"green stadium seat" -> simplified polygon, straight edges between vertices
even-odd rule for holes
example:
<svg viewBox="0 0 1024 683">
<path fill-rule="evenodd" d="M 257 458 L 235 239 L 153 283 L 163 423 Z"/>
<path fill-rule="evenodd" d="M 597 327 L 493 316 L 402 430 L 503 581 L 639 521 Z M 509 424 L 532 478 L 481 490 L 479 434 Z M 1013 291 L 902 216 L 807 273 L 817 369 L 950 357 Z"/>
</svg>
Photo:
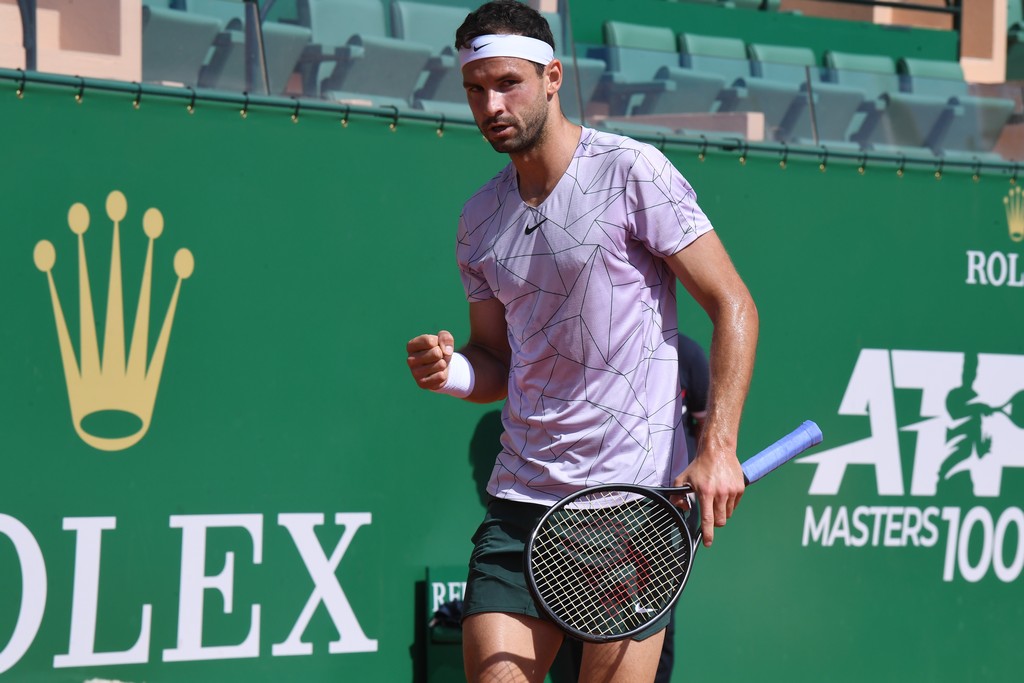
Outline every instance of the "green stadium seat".
<svg viewBox="0 0 1024 683">
<path fill-rule="evenodd" d="M 903 92 L 904 80 L 898 73 L 896 63 L 889 57 L 877 55 L 859 55 L 829 51 L 824 57 L 832 79 L 841 84 L 856 84 L 864 90 L 867 98 L 861 110 L 862 115 L 850 137 L 864 149 L 888 153 L 928 157 L 933 155 L 930 147 L 931 135 L 946 105 L 948 97 Z"/>
<path fill-rule="evenodd" d="M 390 7 L 391 14 L 392 36 L 398 39 L 427 45 L 432 51 L 413 97 L 413 102 L 416 108 L 463 118 L 472 118 L 467 102 L 459 62 L 454 47 L 455 31 L 465 19 L 468 12 L 466 8 L 400 0 L 394 0 Z"/>
<path fill-rule="evenodd" d="M 959 94 L 966 94 L 968 90 L 961 65 L 958 61 L 911 58 L 901 58 L 897 64 L 897 72 L 900 76 L 901 90 L 909 92 L 939 96 L 946 95 L 947 97 Z"/>
<path fill-rule="evenodd" d="M 903 88 L 918 96 L 929 97 L 940 100 L 945 96 L 945 103 L 934 108 L 940 110 L 937 117 L 931 108 L 925 115 L 928 121 L 935 116 L 935 124 L 929 133 L 928 144 L 935 152 L 946 155 L 959 152 L 979 154 L 990 153 L 1017 105 L 1009 98 L 975 96 L 971 94 L 959 62 L 905 58 L 898 61 L 897 70 L 903 75 Z"/>
<path fill-rule="evenodd" d="M 858 140 L 861 144 L 877 151 L 894 153 L 931 152 L 934 148 L 936 140 L 933 135 L 947 106 L 947 98 L 936 96 L 916 95 L 909 93 L 894 92 L 884 94 L 881 99 L 882 105 L 877 124 L 873 126 L 870 137 L 862 137 Z"/>
<path fill-rule="evenodd" d="M 570 48 L 570 41 L 563 27 L 561 14 L 555 13 L 543 13 L 553 33 L 556 47 L 556 56 L 563 64 L 563 84 L 559 93 L 561 108 L 566 117 L 575 122 L 581 122 L 586 111 L 607 68 L 604 60 L 583 55 L 577 55 L 574 63 Z M 582 101 L 583 111 L 579 110 Z"/>
<path fill-rule="evenodd" d="M 661 67 L 673 68 L 679 66 L 679 56 L 675 43 L 675 38 L 671 29 L 614 21 L 606 21 L 603 26 L 605 47 L 604 52 L 608 68 L 601 81 L 599 89 L 599 97 L 608 103 L 609 113 L 614 116 L 629 116 L 645 99 L 661 97 L 667 90 L 674 90 L 676 85 L 667 79 L 654 79 Z"/>
<path fill-rule="evenodd" d="M 604 24 L 605 41 L 608 69 L 602 80 L 602 89 L 609 104 L 610 114 L 616 116 L 642 114 L 708 112 L 715 111 L 719 95 L 727 84 L 722 76 L 689 68 L 683 68 L 675 34 L 668 28 L 609 21 Z"/>
<path fill-rule="evenodd" d="M 186 0 L 185 8 L 190 14 L 216 17 L 224 23 L 224 30 L 218 34 L 210 57 L 200 73 L 199 84 L 204 87 L 236 91 L 247 91 L 245 53 L 245 5 L 237 0 Z M 311 41 L 311 32 L 308 28 L 267 21 L 262 23 L 264 52 L 266 60 L 269 92 L 276 95 L 283 94 L 305 48 Z"/>
<path fill-rule="evenodd" d="M 824 59 L 828 80 L 857 88 L 863 92 L 867 100 L 875 100 L 881 97 L 884 93 L 898 91 L 900 86 L 895 60 L 888 56 L 847 53 L 829 50 L 825 52 Z"/>
<path fill-rule="evenodd" d="M 869 147 L 864 141 L 878 122 L 886 101 L 883 96 L 899 90 L 899 80 L 896 70 L 896 61 L 887 56 L 877 55 L 867 55 L 834 51 L 829 50 L 824 56 L 826 78 L 829 82 L 855 88 L 863 93 L 864 99 L 850 122 L 846 139 L 856 142 L 859 146 Z"/>
<path fill-rule="evenodd" d="M 766 120 L 779 121 L 775 138 L 781 141 L 805 143 L 814 142 L 815 131 L 819 142 L 826 142 L 833 146 L 857 146 L 848 140 L 850 125 L 865 99 L 865 93 L 855 87 L 824 81 L 813 51 L 809 48 L 759 44 L 747 46 L 755 76 L 765 80 L 763 84 L 752 78 L 748 89 L 752 100 L 766 111 Z M 814 116 L 812 120 L 808 90 L 813 94 Z M 795 86 L 795 92 L 789 85 Z"/>
<path fill-rule="evenodd" d="M 729 37 L 701 35 L 690 33 L 681 33 L 678 37 L 678 48 L 681 54 L 681 63 L 685 68 L 721 76 L 729 87 L 740 81 L 744 81 L 751 77 L 751 68 L 745 43 L 741 39 Z"/>
<path fill-rule="evenodd" d="M 142 8 L 142 68 L 143 80 L 150 82 L 178 83 L 192 87 L 198 85 L 200 71 L 215 39 L 222 29 L 224 23 L 217 18 L 193 15 L 172 6 L 175 0 L 146 0 Z"/>
<path fill-rule="evenodd" d="M 992 151 L 1015 106 L 1011 99 L 971 96 L 959 62 L 908 58 L 894 62 L 891 58 L 877 55 L 855 55 L 829 51 L 825 56 L 831 79 L 839 83 L 858 85 L 866 94 L 865 104 L 861 109 L 862 117 L 851 137 L 865 149 L 891 153 L 986 158 L 995 156 Z"/>
<path fill-rule="evenodd" d="M 411 102 L 421 74 L 431 56 L 431 48 L 427 45 L 394 38 L 388 34 L 385 10 L 379 0 L 297 0 L 299 24 L 312 30 L 312 42 L 305 50 L 300 61 L 304 93 L 338 101 L 377 106 L 392 106 L 402 109 L 412 108 Z"/>
</svg>

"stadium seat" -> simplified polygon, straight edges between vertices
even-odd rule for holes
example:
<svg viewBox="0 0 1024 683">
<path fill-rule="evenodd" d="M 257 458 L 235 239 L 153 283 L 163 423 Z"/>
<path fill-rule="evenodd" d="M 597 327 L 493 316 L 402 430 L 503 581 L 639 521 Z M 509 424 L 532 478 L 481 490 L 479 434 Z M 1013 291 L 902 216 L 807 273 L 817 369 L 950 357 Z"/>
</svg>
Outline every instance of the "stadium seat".
<svg viewBox="0 0 1024 683">
<path fill-rule="evenodd" d="M 857 88 L 863 92 L 867 101 L 876 100 L 885 93 L 899 90 L 899 79 L 897 75 L 895 61 L 889 56 L 857 54 L 834 51 L 825 51 L 826 78 L 830 81 Z"/>
<path fill-rule="evenodd" d="M 959 153 L 982 154 L 991 153 L 1004 127 L 1014 112 L 1015 102 L 1009 98 L 971 96 L 959 62 L 904 58 L 899 61 L 897 69 L 901 76 L 903 89 L 918 96 L 945 100 L 937 115 L 932 109 L 927 112 L 927 121 L 934 117 L 936 121 L 928 136 L 928 145 L 937 153 L 948 155 Z"/>
<path fill-rule="evenodd" d="M 765 80 L 761 83 L 752 79 L 749 88 L 754 94 L 755 102 L 766 111 L 766 121 L 779 121 L 775 138 L 781 141 L 807 143 L 814 142 L 815 131 L 819 142 L 837 146 L 857 146 L 848 141 L 849 126 L 865 98 L 864 92 L 855 87 L 823 81 L 813 51 L 809 48 L 759 44 L 750 44 L 748 48 L 754 75 Z M 808 88 L 813 95 L 814 111 L 813 123 L 809 103 Z M 795 85 L 795 95 L 788 85 Z"/>
<path fill-rule="evenodd" d="M 609 104 L 609 113 L 614 116 L 663 113 L 710 112 L 715 109 L 718 97 L 727 83 L 722 76 L 682 67 L 676 37 L 670 28 L 648 26 L 607 20 L 604 25 L 604 30 L 608 70 L 602 79 L 601 88 Z"/>
<path fill-rule="evenodd" d="M 744 81 L 751 76 L 751 67 L 744 42 L 738 38 L 702 35 L 690 33 L 681 33 L 678 37 L 678 48 L 681 54 L 681 66 L 692 70 L 720 76 L 730 88 L 739 81 Z"/>
<path fill-rule="evenodd" d="M 385 11 L 379 0 L 298 0 L 299 24 L 311 29 L 313 42 L 305 50 L 300 61 L 300 69 L 303 75 L 303 90 L 308 95 L 363 105 L 392 106 L 402 109 L 412 108 L 411 101 L 422 72 L 431 56 L 431 50 L 428 45 L 397 39 L 388 35 Z"/>
<path fill-rule="evenodd" d="M 900 90 L 895 61 L 891 57 L 880 55 L 869 55 L 831 51 L 826 51 L 824 57 L 826 78 L 830 82 L 859 89 L 864 95 L 864 99 L 851 122 L 846 138 L 859 143 L 862 147 L 866 145 L 863 141 L 868 137 L 880 119 L 880 112 L 885 106 L 884 94 Z"/>
<path fill-rule="evenodd" d="M 824 55 L 831 79 L 839 83 L 860 87 L 866 94 L 865 104 L 861 107 L 862 119 L 850 137 L 866 149 L 900 154 L 984 157 L 998 157 L 992 151 L 1015 106 L 1011 99 L 971 96 L 959 62 L 950 61 L 904 58 L 897 63 L 888 57 L 876 55 L 855 55 L 830 51 Z"/>
<path fill-rule="evenodd" d="M 563 64 L 563 84 L 559 94 L 561 108 L 566 117 L 575 122 L 581 122 L 587 106 L 593 98 L 601 79 L 607 68 L 604 60 L 578 54 L 574 62 L 571 52 L 569 39 L 564 29 L 561 16 L 557 13 L 544 13 L 543 15 L 548 22 L 555 40 L 556 56 Z M 580 111 L 581 102 L 584 110 Z"/>
<path fill-rule="evenodd" d="M 190 14 L 216 17 L 224 23 L 224 29 L 216 38 L 213 50 L 199 77 L 199 86 L 236 91 L 247 91 L 245 53 L 245 5 L 235 0 L 187 0 L 185 7 Z M 308 28 L 264 21 L 262 25 L 264 50 L 268 79 L 268 92 L 272 94 L 283 94 L 305 48 L 311 41 L 311 32 Z"/>
<path fill-rule="evenodd" d="M 793 75 L 804 70 L 787 67 L 782 81 L 771 78 L 777 74 L 770 72 L 760 76 L 769 65 L 756 64 L 748 59 L 748 49 L 740 39 L 684 33 L 680 35 L 679 42 L 684 65 L 722 76 L 728 85 L 718 96 L 717 111 L 729 112 L 744 111 L 763 112 L 765 119 L 766 136 L 774 138 L 788 136 L 784 126 L 796 117 L 798 108 L 806 106 L 806 95 L 801 92 L 802 76 Z M 769 46 L 761 46 L 755 55 L 765 60 L 771 53 Z"/>
<path fill-rule="evenodd" d="M 446 6 L 403 0 L 394 0 L 391 4 L 392 33 L 395 38 L 429 46 L 432 52 L 426 65 L 426 74 L 421 76 L 418 87 L 413 96 L 413 102 L 416 108 L 461 117 L 471 117 L 466 98 L 461 71 L 454 47 L 455 31 L 465 19 L 468 9 L 459 7 Z"/>
<path fill-rule="evenodd" d="M 150 82 L 175 83 L 193 87 L 198 85 L 200 71 L 214 40 L 223 27 L 223 22 L 217 18 L 194 15 L 171 6 L 174 0 L 146 0 L 142 8 L 142 66 L 143 80 Z"/>
<path fill-rule="evenodd" d="M 932 153 L 926 144 L 930 130 L 915 113 L 916 109 L 943 105 L 943 99 L 910 95 L 900 91 L 900 82 L 895 61 L 891 57 L 880 55 L 865 55 L 832 51 L 826 51 L 825 59 L 829 81 L 858 88 L 865 93 L 865 100 L 851 126 L 850 139 L 865 149 L 914 156 L 931 157 Z"/>
</svg>

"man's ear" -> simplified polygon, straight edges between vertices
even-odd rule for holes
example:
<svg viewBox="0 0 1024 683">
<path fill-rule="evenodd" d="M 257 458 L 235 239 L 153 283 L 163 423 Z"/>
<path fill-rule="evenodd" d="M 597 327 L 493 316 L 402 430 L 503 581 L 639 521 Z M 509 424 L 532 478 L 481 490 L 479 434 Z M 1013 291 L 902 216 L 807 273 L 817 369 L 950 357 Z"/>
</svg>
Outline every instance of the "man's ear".
<svg viewBox="0 0 1024 683">
<path fill-rule="evenodd" d="M 563 80 L 563 63 L 557 58 L 551 61 L 545 68 L 544 76 L 547 93 L 549 97 L 557 92 L 561 87 Z"/>
</svg>

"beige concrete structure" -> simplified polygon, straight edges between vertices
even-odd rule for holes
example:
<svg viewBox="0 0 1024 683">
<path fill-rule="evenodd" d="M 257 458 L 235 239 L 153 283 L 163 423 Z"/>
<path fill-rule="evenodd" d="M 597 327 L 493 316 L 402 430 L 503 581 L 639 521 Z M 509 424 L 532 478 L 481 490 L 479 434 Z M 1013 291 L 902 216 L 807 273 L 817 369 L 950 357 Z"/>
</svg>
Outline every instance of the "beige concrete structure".
<svg viewBox="0 0 1024 683">
<path fill-rule="evenodd" d="M 130 81 L 141 81 L 142 67 L 142 5 L 140 0 L 38 0 L 36 21 L 37 71 Z M 25 68 L 25 52 L 22 42 L 21 18 L 17 0 L 0 0 L 0 66 L 8 68 Z"/>
</svg>

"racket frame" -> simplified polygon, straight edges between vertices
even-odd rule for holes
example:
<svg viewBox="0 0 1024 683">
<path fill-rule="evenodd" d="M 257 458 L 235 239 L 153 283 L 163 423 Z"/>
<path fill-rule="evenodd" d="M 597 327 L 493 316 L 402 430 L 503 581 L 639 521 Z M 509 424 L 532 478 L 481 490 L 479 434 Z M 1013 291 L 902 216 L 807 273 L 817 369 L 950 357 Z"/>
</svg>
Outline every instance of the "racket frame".
<svg viewBox="0 0 1024 683">
<path fill-rule="evenodd" d="M 524 573 L 527 586 L 540 611 L 568 635 L 582 641 L 600 644 L 624 640 L 638 635 L 655 623 L 674 607 L 684 588 L 689 576 L 696 547 L 694 537 L 686 518 L 687 512 L 670 502 L 667 495 L 685 495 L 694 491 L 689 484 L 679 487 L 648 487 L 632 484 L 603 484 L 584 488 L 564 498 L 547 510 L 535 525 L 525 546 L 524 559 Z M 577 500 L 610 491 L 629 493 L 651 500 L 658 506 L 666 510 L 682 536 L 682 542 L 686 544 L 687 552 L 681 575 L 671 597 L 657 613 L 646 618 L 640 625 L 626 631 L 607 634 L 596 634 L 583 631 L 569 624 L 557 615 L 542 595 L 534 573 L 532 560 L 538 534 L 547 527 L 548 520 Z"/>
<path fill-rule="evenodd" d="M 679 487 L 647 487 L 635 484 L 613 484 L 586 487 L 560 500 L 543 515 L 534 527 L 526 544 L 524 555 L 524 572 L 527 586 L 540 611 L 571 636 L 584 641 L 596 643 L 614 642 L 635 636 L 651 626 L 675 605 L 685 587 L 702 534 L 701 527 L 691 530 L 684 510 L 669 501 L 668 496 L 688 496 L 695 491 L 689 483 Z M 548 519 L 574 501 L 604 491 L 623 491 L 638 494 L 668 508 L 690 547 L 681 579 L 667 605 L 654 616 L 639 626 L 626 632 L 607 635 L 586 633 L 568 624 L 554 613 L 540 593 L 534 574 L 532 563 L 535 543 L 539 531 L 546 526 Z M 742 463 L 745 485 L 750 485 L 807 449 L 822 443 L 822 433 L 817 424 L 809 420 L 803 422 L 799 427 Z M 695 504 L 694 496 L 690 496 L 691 514 L 698 513 L 696 518 L 699 525 L 699 505 Z"/>
</svg>

